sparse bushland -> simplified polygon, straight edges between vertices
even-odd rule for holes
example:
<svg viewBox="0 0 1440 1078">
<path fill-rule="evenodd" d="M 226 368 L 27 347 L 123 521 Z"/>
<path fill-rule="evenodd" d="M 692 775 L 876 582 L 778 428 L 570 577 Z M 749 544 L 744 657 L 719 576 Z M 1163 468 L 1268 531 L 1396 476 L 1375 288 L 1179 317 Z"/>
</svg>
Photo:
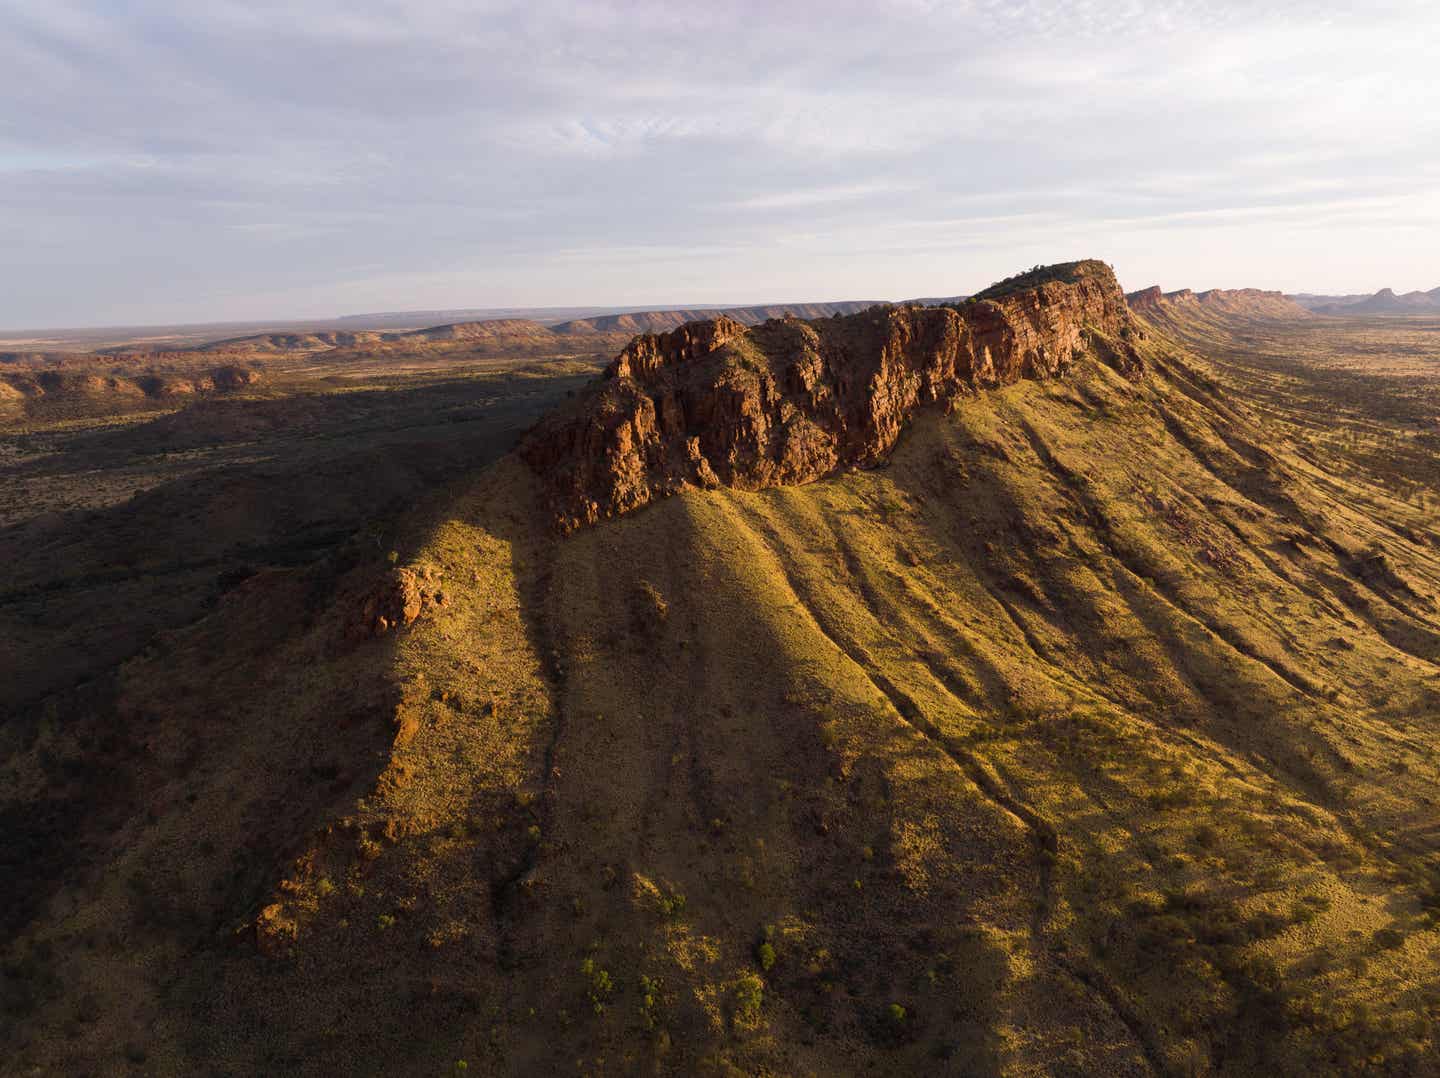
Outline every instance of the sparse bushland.
<svg viewBox="0 0 1440 1078">
<path fill-rule="evenodd" d="M 5 821 L 39 826 L 1 832 L 26 876 L 4 954 L 4 1022 L 17 1069 L 190 1073 L 474 1072 L 1014 1073 L 1423 1074 L 1436 1071 L 1436 833 L 1440 522 L 1404 481 L 1440 494 L 1419 417 L 1440 398 L 1432 381 L 1364 374 L 1351 346 L 1385 354 L 1379 330 L 1255 325 L 1202 356 L 1146 328 L 1139 381 L 1088 352 L 1061 378 L 1019 384 L 919 414 L 882 467 L 769 491 L 691 491 L 560 540 L 551 532 L 538 480 L 512 459 L 458 482 L 323 581 L 302 571 L 252 573 L 199 624 L 164 635 L 98 686 L 72 689 L 2 735 L 16 799 Z M 399 565 L 435 564 L 451 602 L 387 637 L 348 643 L 337 628 L 345 573 L 383 565 L 391 548 Z M 256 921 L 273 903 L 294 935 L 262 951 Z M 1438 336 L 1396 325 L 1394 356 Z M 114 739 L 100 759 L 75 738 L 89 729 Z M 126 1058 L 140 1028 L 158 1030 L 139 1064 Z M 115 721 L 67 729 L 88 708 Z"/>
</svg>

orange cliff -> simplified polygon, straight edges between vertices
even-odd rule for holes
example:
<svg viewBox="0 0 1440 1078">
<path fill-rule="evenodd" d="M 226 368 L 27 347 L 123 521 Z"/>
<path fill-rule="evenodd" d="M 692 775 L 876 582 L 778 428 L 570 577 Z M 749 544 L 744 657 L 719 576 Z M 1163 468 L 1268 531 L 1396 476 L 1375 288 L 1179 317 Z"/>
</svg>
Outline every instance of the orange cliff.
<svg viewBox="0 0 1440 1078">
<path fill-rule="evenodd" d="M 885 457 L 916 410 L 1026 378 L 1056 377 L 1095 340 L 1104 340 L 1103 357 L 1132 377 L 1141 367 L 1124 294 L 1109 266 L 1093 260 L 1038 269 L 999 284 L 964 303 L 937 307 L 874 307 L 857 314 L 805 321 L 783 318 L 750 328 L 724 316 L 633 339 L 582 399 L 536 426 L 521 444 L 520 454 L 551 488 L 558 525 L 568 530 L 628 511 L 690 486 L 753 489 L 814 481 L 848 467 L 873 465 Z"/>
</svg>

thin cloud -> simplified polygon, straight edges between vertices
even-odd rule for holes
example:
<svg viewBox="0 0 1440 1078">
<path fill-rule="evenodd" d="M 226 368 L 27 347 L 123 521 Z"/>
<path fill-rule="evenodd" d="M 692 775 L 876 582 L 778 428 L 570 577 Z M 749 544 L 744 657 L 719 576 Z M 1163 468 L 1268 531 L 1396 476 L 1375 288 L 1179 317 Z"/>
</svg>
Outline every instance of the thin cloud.
<svg viewBox="0 0 1440 1078">
<path fill-rule="evenodd" d="M 1440 34 L 1440 9 L 1425 3 L 1278 2 L 1258 9 L 1215 0 L 988 0 L 821 4 L 429 0 L 405 6 L 382 0 L 134 0 L 8 0 L 0 14 L 0 63 L 12 92 L 0 114 L 0 231 L 12 256 L 0 264 L 0 326 L 279 317 L 364 308 L 680 301 L 678 290 L 752 300 L 965 292 L 1033 262 L 1086 253 L 1114 261 L 1123 278 L 1361 290 L 1382 279 L 1407 287 L 1435 287 L 1433 194 L 1440 180 L 1440 88 L 1429 53 Z"/>
<path fill-rule="evenodd" d="M 915 184 L 881 183 L 815 187 L 803 189 L 778 191 L 770 194 L 756 195 L 728 203 L 731 208 L 746 210 L 773 210 L 851 202 L 896 194 L 914 190 Z"/>
</svg>

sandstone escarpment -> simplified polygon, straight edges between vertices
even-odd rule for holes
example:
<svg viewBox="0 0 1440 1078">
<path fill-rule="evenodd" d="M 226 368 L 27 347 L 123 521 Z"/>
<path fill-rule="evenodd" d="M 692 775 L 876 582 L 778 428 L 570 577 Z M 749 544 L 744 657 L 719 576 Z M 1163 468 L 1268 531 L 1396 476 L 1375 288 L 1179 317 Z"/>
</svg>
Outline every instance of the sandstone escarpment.
<svg viewBox="0 0 1440 1078">
<path fill-rule="evenodd" d="M 1263 319 L 1307 319 L 1312 314 L 1280 292 L 1255 289 L 1214 289 L 1197 293 L 1187 288 L 1165 293 L 1158 285 L 1127 295 L 1127 301 L 1131 309 L 1142 314 L 1164 318 L 1168 314 L 1199 310 L 1222 315 Z"/>
<path fill-rule="evenodd" d="M 813 481 L 845 467 L 873 465 L 886 455 L 917 408 L 1029 377 L 1050 377 L 1062 372 L 1095 333 L 1106 339 L 1105 357 L 1132 375 L 1139 367 L 1124 295 L 1108 265 L 1090 260 L 1032 271 L 999 284 L 962 304 L 939 307 L 875 307 L 855 315 L 814 320 L 776 319 L 750 329 L 726 317 L 688 324 L 667 334 L 638 336 L 608 367 L 602 380 L 570 408 L 540 423 L 523 442 L 520 455 L 552 486 L 558 524 L 567 530 L 644 505 L 690 485 L 751 489 Z"/>
</svg>

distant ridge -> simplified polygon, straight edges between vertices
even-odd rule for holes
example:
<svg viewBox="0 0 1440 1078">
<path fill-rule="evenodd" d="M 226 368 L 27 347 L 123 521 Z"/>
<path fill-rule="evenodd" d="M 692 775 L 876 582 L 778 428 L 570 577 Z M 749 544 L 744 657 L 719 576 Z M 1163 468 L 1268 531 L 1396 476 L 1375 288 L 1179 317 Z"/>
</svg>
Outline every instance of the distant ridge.
<svg viewBox="0 0 1440 1078">
<path fill-rule="evenodd" d="M 1383 314 L 1411 314 L 1440 313 L 1440 287 L 1427 291 L 1413 291 L 1399 295 L 1389 288 L 1384 288 L 1370 296 L 1352 301 L 1350 297 L 1343 297 L 1337 302 L 1318 305 L 1311 309 L 1320 314 Z"/>
<path fill-rule="evenodd" d="M 555 332 L 567 335 L 618 332 L 634 334 L 664 332 L 694 321 L 727 318 L 746 326 L 754 326 L 774 318 L 789 316 L 804 319 L 822 318 L 852 314 L 876 305 L 878 300 L 786 304 L 777 304 L 713 309 L 689 308 L 628 312 L 566 321 L 553 326 Z"/>
<path fill-rule="evenodd" d="M 1164 293 L 1158 285 L 1126 295 L 1131 309 L 1143 314 L 1153 315 L 1186 310 L 1220 315 L 1267 319 L 1305 319 L 1311 316 L 1310 312 L 1280 292 L 1255 289 L 1214 289 L 1197 293 L 1188 288 Z"/>
<path fill-rule="evenodd" d="M 876 305 L 873 301 L 838 302 L 765 305 L 725 309 L 689 308 L 616 313 L 568 320 L 550 326 L 531 318 L 500 318 L 458 321 L 421 328 L 386 332 L 362 331 L 271 332 L 222 339 L 204 344 L 197 350 L 218 352 L 283 353 L 323 351 L 338 348 L 362 348 L 403 342 L 538 342 L 559 336 L 576 337 L 618 335 L 631 336 L 672 330 L 690 322 L 726 317 L 749 327 L 786 315 L 810 320 L 854 313 Z M 109 350 L 115 353 L 135 351 L 133 345 Z"/>
<path fill-rule="evenodd" d="M 1418 290 L 1398 294 L 1388 287 L 1371 294 L 1328 295 L 1305 293 L 1292 295 L 1288 297 L 1297 304 L 1318 314 L 1339 315 L 1382 314 L 1419 314 L 1440 312 L 1440 287 L 1425 291 Z"/>
<path fill-rule="evenodd" d="M 381 339 L 380 334 L 372 332 L 324 332 L 310 333 L 267 333 L 224 339 L 208 343 L 195 350 L 204 352 L 240 351 L 280 353 L 302 351 L 315 351 L 340 347 L 354 347 L 374 343 Z M 129 346 L 106 350 L 97 354 L 122 354 L 134 350 Z"/>
<path fill-rule="evenodd" d="M 405 330 L 424 326 L 510 319 L 527 319 L 548 325 L 567 320 L 615 312 L 617 308 L 612 305 L 565 305 L 567 306 L 466 308 L 370 312 L 340 316 L 334 321 L 338 325 L 378 329 Z"/>
<path fill-rule="evenodd" d="M 85 353 L 109 356 L 141 356 L 192 351 L 232 351 L 275 355 L 323 351 L 335 348 L 363 348 L 406 339 L 453 340 L 470 339 L 435 333 L 448 327 L 511 324 L 515 331 L 532 336 L 540 329 L 556 329 L 565 335 L 618 334 L 663 331 L 690 321 L 712 319 L 722 313 L 748 326 L 788 314 L 802 319 L 852 313 L 874 305 L 876 300 L 811 303 L 724 306 L 683 304 L 639 310 L 602 306 L 507 307 L 375 312 L 322 319 L 253 321 L 124 326 L 0 330 L 0 354 L 12 357 Z M 905 299 L 906 304 L 938 306 L 963 300 L 963 296 Z M 480 332 L 480 339 L 490 339 L 490 332 Z"/>
<path fill-rule="evenodd" d="M 1308 310 L 1315 311 L 1319 308 L 1332 306 L 1347 305 L 1360 302 L 1370 298 L 1370 294 L 1355 294 L 1333 295 L 1310 293 L 1288 294 L 1289 299 Z"/>
<path fill-rule="evenodd" d="M 554 333 L 539 322 L 527 319 L 510 318 L 450 323 L 412 330 L 389 332 L 364 332 L 265 333 L 210 342 L 196 350 L 210 352 L 282 353 L 313 352 L 342 348 L 363 348 L 398 342 L 464 342 L 481 343 L 502 341 L 506 343 L 532 342 L 553 339 Z"/>
<path fill-rule="evenodd" d="M 441 325 L 405 332 L 384 334 L 381 339 L 387 341 L 421 340 L 434 341 L 484 341 L 502 338 L 546 338 L 554 335 L 552 331 L 537 321 L 527 319 L 512 318 L 480 321 L 472 321 Z"/>
</svg>

